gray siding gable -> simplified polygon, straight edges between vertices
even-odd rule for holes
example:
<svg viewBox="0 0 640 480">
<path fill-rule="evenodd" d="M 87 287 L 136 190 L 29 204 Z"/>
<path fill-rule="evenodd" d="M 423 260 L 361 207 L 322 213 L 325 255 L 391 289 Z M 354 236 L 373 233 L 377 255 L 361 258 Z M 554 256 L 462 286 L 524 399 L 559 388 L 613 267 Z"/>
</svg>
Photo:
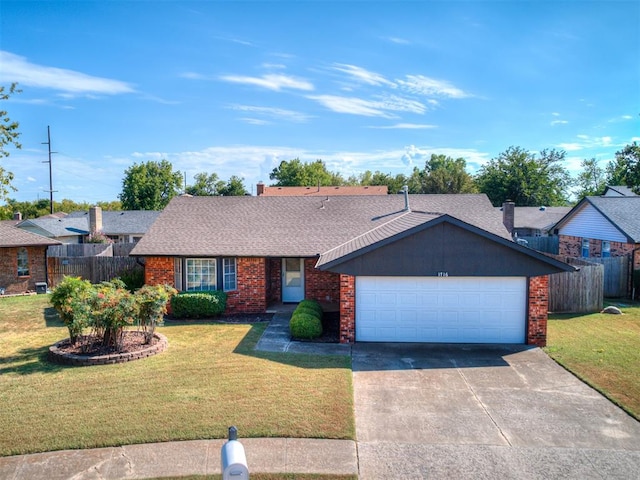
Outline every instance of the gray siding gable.
<svg viewBox="0 0 640 480">
<path fill-rule="evenodd" d="M 574 268 L 545 255 L 473 226 L 447 215 L 443 215 L 435 219 L 409 229 L 396 235 L 351 251 L 340 257 L 327 260 L 327 255 L 322 255 L 315 268 L 349 275 L 418 276 L 536 276 L 575 270 Z"/>
</svg>

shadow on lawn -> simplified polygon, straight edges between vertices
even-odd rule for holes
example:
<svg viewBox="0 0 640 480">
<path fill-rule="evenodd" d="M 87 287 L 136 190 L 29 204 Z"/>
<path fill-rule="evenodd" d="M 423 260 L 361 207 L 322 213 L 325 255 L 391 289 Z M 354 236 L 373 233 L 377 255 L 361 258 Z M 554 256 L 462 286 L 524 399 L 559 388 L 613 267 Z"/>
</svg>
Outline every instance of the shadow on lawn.
<svg viewBox="0 0 640 480">
<path fill-rule="evenodd" d="M 66 367 L 51 363 L 47 359 L 47 355 L 49 346 L 34 348 L 25 348 L 18 351 L 16 355 L 5 357 L 0 357 L 0 375 L 8 373 L 12 373 L 22 375 L 27 375 L 37 373 L 50 373 L 57 372 Z"/>
<path fill-rule="evenodd" d="M 45 322 L 46 328 L 51 328 L 64 327 L 63 323 L 60 319 L 56 310 L 52 307 L 45 307 L 43 310 L 43 315 Z"/>
</svg>

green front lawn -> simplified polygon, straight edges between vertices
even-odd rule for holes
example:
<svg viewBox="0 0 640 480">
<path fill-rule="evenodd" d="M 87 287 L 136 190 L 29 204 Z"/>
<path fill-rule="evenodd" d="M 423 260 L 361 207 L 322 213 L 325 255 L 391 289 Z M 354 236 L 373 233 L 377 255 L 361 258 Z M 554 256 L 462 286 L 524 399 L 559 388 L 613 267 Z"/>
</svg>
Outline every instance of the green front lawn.
<svg viewBox="0 0 640 480">
<path fill-rule="evenodd" d="M 230 425 L 237 425 L 240 437 L 283 437 L 355 439 L 350 358 L 255 352 L 253 347 L 266 327 L 265 323 L 250 325 L 207 322 L 169 322 L 158 330 L 169 338 L 169 348 L 166 352 L 146 359 L 124 364 L 92 367 L 66 367 L 49 364 L 45 358 L 48 347 L 69 334 L 49 304 L 47 295 L 0 299 L 0 456 L 55 450 L 192 439 L 225 438 Z"/>
<path fill-rule="evenodd" d="M 621 306 L 624 315 L 599 314 L 579 315 L 552 315 L 549 319 L 546 351 L 553 359 L 587 383 L 602 393 L 640 421 L 640 304 L 626 303 L 630 306 Z"/>
</svg>

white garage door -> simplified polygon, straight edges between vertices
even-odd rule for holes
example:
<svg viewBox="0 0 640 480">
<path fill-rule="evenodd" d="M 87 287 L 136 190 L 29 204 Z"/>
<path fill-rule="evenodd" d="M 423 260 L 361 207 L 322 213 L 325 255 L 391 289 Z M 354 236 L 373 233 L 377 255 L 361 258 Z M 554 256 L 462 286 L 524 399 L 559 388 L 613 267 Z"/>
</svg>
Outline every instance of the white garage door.
<svg viewBox="0 0 640 480">
<path fill-rule="evenodd" d="M 526 278 L 522 277 L 356 277 L 356 341 L 387 342 L 493 343 L 525 343 L 526 288 Z"/>
</svg>

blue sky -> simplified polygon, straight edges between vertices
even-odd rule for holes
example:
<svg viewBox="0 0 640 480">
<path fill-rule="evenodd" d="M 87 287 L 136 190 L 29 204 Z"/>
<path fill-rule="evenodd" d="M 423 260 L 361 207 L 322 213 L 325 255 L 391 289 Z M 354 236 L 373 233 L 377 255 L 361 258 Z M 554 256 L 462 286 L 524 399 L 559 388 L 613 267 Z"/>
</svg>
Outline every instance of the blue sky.
<svg viewBox="0 0 640 480">
<path fill-rule="evenodd" d="M 28 200 L 48 197 L 47 126 L 51 126 L 55 198 L 82 201 L 116 200 L 126 168 L 137 162 L 166 159 L 187 175 L 188 184 L 197 172 L 216 172 L 224 181 L 234 174 L 243 177 L 250 192 L 284 159 L 324 160 L 329 168 L 346 176 L 368 170 L 408 174 L 436 152 L 466 159 L 470 173 L 513 144 L 535 152 L 548 147 L 567 151 L 566 169 L 575 174 L 582 159 L 596 157 L 604 167 L 619 149 L 640 137 L 640 3 L 635 1 L 516 1 L 512 2 L 342 1 L 176 2 L 50 1 L 0 2 L 0 85 L 18 81 L 23 92 L 1 105 L 20 125 L 22 150 L 13 150 L 1 165 L 15 174 L 13 199 Z"/>
</svg>

